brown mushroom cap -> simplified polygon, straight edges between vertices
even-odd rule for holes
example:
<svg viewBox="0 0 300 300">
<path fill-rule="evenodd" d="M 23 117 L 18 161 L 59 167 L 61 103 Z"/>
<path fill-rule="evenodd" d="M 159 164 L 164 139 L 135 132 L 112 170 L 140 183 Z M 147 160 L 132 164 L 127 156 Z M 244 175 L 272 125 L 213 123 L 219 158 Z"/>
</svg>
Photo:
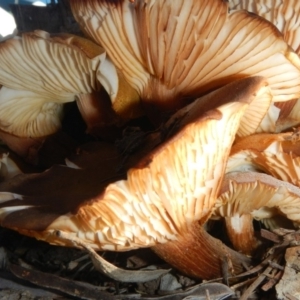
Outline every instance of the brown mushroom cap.
<svg viewBox="0 0 300 300">
<path fill-rule="evenodd" d="M 149 101 L 162 108 L 173 106 L 177 107 L 185 103 L 188 96 L 199 95 L 238 78 L 254 75 L 260 75 L 267 78 L 274 97 L 273 101 L 284 101 L 299 97 L 300 78 L 299 74 L 299 58 L 284 41 L 277 29 L 264 19 L 243 11 L 228 13 L 228 5 L 222 0 L 188 1 L 178 1 L 164 0 L 140 1 L 71 0 L 70 4 L 74 15 L 84 32 L 104 47 L 111 59 L 122 72 L 129 83 L 138 91 L 145 102 Z"/>
</svg>

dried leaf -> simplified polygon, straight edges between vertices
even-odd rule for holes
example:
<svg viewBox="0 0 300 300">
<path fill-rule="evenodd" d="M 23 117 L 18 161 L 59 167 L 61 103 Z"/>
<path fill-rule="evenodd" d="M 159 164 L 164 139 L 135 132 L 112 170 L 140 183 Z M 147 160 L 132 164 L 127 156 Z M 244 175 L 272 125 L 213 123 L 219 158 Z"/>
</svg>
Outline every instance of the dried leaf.
<svg viewBox="0 0 300 300">
<path fill-rule="evenodd" d="M 60 291 L 73 296 L 78 297 L 81 299 L 86 299 L 93 300 L 100 299 L 113 300 L 117 299 L 117 298 L 97 287 L 90 284 L 66 279 L 55 275 L 49 274 L 34 270 L 30 270 L 16 265 L 10 264 L 9 268 L 12 273 L 19 278 L 21 278 L 37 285 L 44 288 L 49 288 Z"/>
<path fill-rule="evenodd" d="M 300 258 L 299 260 L 300 254 L 300 246 L 296 247 L 287 248 L 285 256 L 286 264 L 283 276 L 280 281 L 276 286 L 276 290 L 278 299 L 299 299 L 300 295 L 300 284 L 299 286 L 300 278 Z"/>
<path fill-rule="evenodd" d="M 166 295 L 160 296 L 147 297 L 143 297 L 140 299 L 147 300 L 202 300 L 208 300 L 207 296 L 209 295 L 210 299 L 217 300 L 222 300 L 227 298 L 233 295 L 234 293 L 230 288 L 223 284 L 217 283 L 207 283 L 203 284 L 200 284 L 192 287 L 184 291 L 180 291 Z M 134 295 L 129 295 L 121 298 L 123 300 L 128 300 L 139 299 Z"/>
<path fill-rule="evenodd" d="M 94 250 L 88 245 L 84 243 L 81 239 L 72 237 L 70 240 L 76 245 L 83 248 L 88 252 L 96 270 L 102 273 L 112 279 L 122 282 L 143 282 L 150 281 L 156 279 L 170 271 L 170 269 L 166 270 L 161 270 L 163 269 L 157 270 L 125 270 L 117 267 L 110 263 L 104 259 Z M 64 240 L 69 240 L 69 238 L 67 234 L 61 232 L 57 232 L 58 237 Z"/>
<path fill-rule="evenodd" d="M 11 300 L 16 299 L 23 299 L 24 293 L 26 293 L 27 299 L 41 299 L 41 298 L 45 300 L 50 299 L 58 299 L 62 297 L 62 292 L 48 291 L 41 287 L 35 286 L 27 281 L 25 280 L 19 279 L 10 273 L 5 271 L 0 271 L 0 299 L 7 299 Z"/>
</svg>

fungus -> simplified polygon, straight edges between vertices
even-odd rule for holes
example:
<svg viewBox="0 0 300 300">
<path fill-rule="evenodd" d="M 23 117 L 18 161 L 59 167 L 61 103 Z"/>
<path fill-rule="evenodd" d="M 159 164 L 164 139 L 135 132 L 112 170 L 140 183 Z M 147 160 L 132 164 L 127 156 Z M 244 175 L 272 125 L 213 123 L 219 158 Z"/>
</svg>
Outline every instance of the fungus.
<svg viewBox="0 0 300 300">
<path fill-rule="evenodd" d="M 106 89 L 113 103 L 120 97 L 126 98 L 126 89 L 122 88 L 123 95 L 119 96 L 119 79 L 118 72 L 107 57 L 105 52 L 101 47 L 86 39 L 67 34 L 51 35 L 43 31 L 35 31 L 30 33 L 25 33 L 20 37 L 10 39 L 0 44 L 0 82 L 2 86 L 0 90 L 0 126 L 1 130 L 19 137 L 39 138 L 54 133 L 59 129 L 62 116 L 62 105 L 67 102 L 74 101 L 76 96 L 89 94 L 100 89 L 101 85 Z M 130 98 L 135 93 L 129 88 Z"/>
<path fill-rule="evenodd" d="M 279 110 L 279 114 L 277 119 L 276 120 L 276 125 L 275 132 L 280 132 L 299 126 L 300 122 L 300 101 L 299 99 L 296 99 L 285 102 L 278 102 L 274 104 Z"/>
<path fill-rule="evenodd" d="M 299 170 L 300 163 L 299 140 L 298 131 L 275 134 L 255 134 L 238 140 L 233 146 L 227 163 L 226 172 L 226 176 L 235 182 L 233 183 L 224 182 L 229 195 L 221 197 L 226 205 L 215 213 L 225 217 L 225 221 L 232 241 L 236 248 L 246 253 L 246 251 L 254 251 L 256 246 L 252 223 L 253 217 L 264 221 L 265 224 L 274 224 L 271 226 L 276 226 L 278 213 L 282 215 L 287 206 L 286 201 L 290 198 L 296 199 L 298 194 L 295 192 L 300 185 L 300 175 Z M 271 210 L 262 208 L 271 206 L 267 203 L 273 203 L 271 199 L 276 199 L 280 200 L 283 208 L 279 208 L 279 203 L 273 205 Z M 299 222 L 299 217 L 291 216 L 284 213 L 287 218 L 295 222 Z M 288 190 L 284 190 L 284 194 L 279 188 L 285 186 L 295 194 L 290 195 Z M 258 201 L 264 201 L 266 196 L 266 204 Z M 233 207 L 236 211 L 230 211 Z M 243 209 L 237 211 L 241 206 Z M 259 212 L 261 215 L 254 215 Z M 265 197 L 261 194 L 265 192 Z M 238 226 L 240 232 L 237 233 Z M 235 230 L 233 225 L 235 221 Z M 261 204 L 262 209 L 259 208 Z"/>
<path fill-rule="evenodd" d="M 265 81 L 264 86 L 262 85 L 256 95 L 255 99 L 251 103 L 247 109 L 241 121 L 240 126 L 237 132 L 237 137 L 243 137 L 248 136 L 255 133 L 261 132 L 265 132 L 274 131 L 275 123 L 268 120 L 273 120 L 274 110 L 272 109 L 273 105 L 273 97 L 269 86 L 268 85 L 267 81 Z"/>
<path fill-rule="evenodd" d="M 299 1 L 295 0 L 277 0 L 273 1 L 263 0 L 229 0 L 229 7 L 234 10 L 243 9 L 261 16 L 269 21 L 275 25 L 282 33 L 284 38 L 289 45 L 299 54 L 300 52 L 300 5 Z"/>
<path fill-rule="evenodd" d="M 81 115 L 87 127 L 86 133 L 99 137 L 112 135 L 113 129 L 122 126 L 127 121 L 145 115 L 140 104 L 140 100 L 137 94 L 126 82 L 119 73 L 119 83 L 117 96 L 111 99 L 104 89 L 87 94 L 81 94 L 76 97 L 77 105 Z"/>
<path fill-rule="evenodd" d="M 228 12 L 228 4 L 221 0 L 189 1 L 180 0 L 175 3 L 171 0 L 132 1 L 126 0 L 118 1 L 96 0 L 70 0 L 73 14 L 85 34 L 104 47 L 112 61 L 123 74 L 128 83 L 138 91 L 149 115 L 154 110 L 173 110 L 185 105 L 192 99 L 204 94 L 233 80 L 249 76 L 259 75 L 267 78 L 273 95 L 273 101 L 285 101 L 299 97 L 300 87 L 299 57 L 293 52 L 275 26 L 261 17 L 250 14 L 245 11 Z"/>
<path fill-rule="evenodd" d="M 300 3 L 296 0 L 276 0 L 272 1 L 264 0 L 229 0 L 229 6 L 231 10 L 239 10 L 243 9 L 256 14 L 264 18 L 274 24 L 282 34 L 284 39 L 293 49 L 299 56 L 300 52 Z M 297 96 L 293 101 L 283 102 L 277 102 L 273 104 L 267 117 L 264 122 L 265 124 L 264 129 L 259 132 L 280 132 L 289 128 L 296 126 L 300 123 L 299 106 L 299 101 Z"/>
<path fill-rule="evenodd" d="M 270 219 L 280 215 L 293 222 L 295 226 L 299 227 L 300 223 L 300 189 L 294 185 L 284 181 L 276 179 L 270 175 L 256 172 L 234 172 L 226 174 L 220 192 L 212 218 L 221 217 L 225 219 L 228 235 L 235 249 L 247 254 L 252 254 L 258 244 L 258 242 L 255 236 L 253 226 L 253 219 L 259 220 Z"/>
<path fill-rule="evenodd" d="M 236 142 L 232 148 L 227 164 L 226 173 L 237 171 L 245 171 L 249 170 L 266 173 L 281 180 L 289 182 L 300 187 L 300 177 L 299 168 L 300 164 L 299 139 L 298 133 L 296 130 L 295 132 L 291 132 L 275 134 L 257 134 L 243 138 Z"/>
<path fill-rule="evenodd" d="M 232 262 L 234 274 L 243 271 L 243 263 L 250 263 L 247 258 L 235 252 L 208 234 L 202 226 L 209 218 L 212 213 L 224 173 L 230 149 L 243 114 L 260 89 L 265 87 L 265 78 L 255 77 L 236 81 L 194 102 L 176 113 L 166 125 L 168 138 L 149 152 L 139 161 L 134 160 L 122 176 L 115 173 L 114 163 L 104 155 L 98 158 L 111 168 L 102 166 L 102 174 L 96 178 L 98 191 L 96 196 L 86 195 L 92 191 L 81 187 L 95 181 L 93 172 L 81 168 L 83 161 L 70 164 L 78 169 L 65 167 L 70 176 L 55 176 L 55 189 L 49 191 L 42 194 L 31 185 L 28 179 L 23 186 L 23 191 L 18 187 L 20 180 L 1 184 L 1 190 L 6 193 L 11 192 L 18 199 L 1 200 L 0 213 L 1 226 L 11 228 L 21 233 L 58 245 L 75 246 L 66 239 L 62 240 L 54 233 L 59 231 L 71 238 L 80 238 L 82 242 L 97 250 L 109 250 L 124 251 L 141 247 L 153 247 L 154 251 L 183 272 L 198 278 L 212 278 L 221 276 L 224 263 Z M 58 167 L 54 167 L 40 175 L 30 175 L 40 182 L 46 182 L 45 178 Z M 74 196 L 67 195 L 70 188 L 82 191 Z M 114 151 L 108 151 L 108 157 L 115 159 Z M 66 184 L 66 180 L 75 181 L 75 186 Z M 201 104 L 206 101 L 207 105 L 204 111 Z M 41 186 L 36 182 L 35 186 L 40 190 Z M 177 251 L 168 251 L 175 248 Z"/>
</svg>

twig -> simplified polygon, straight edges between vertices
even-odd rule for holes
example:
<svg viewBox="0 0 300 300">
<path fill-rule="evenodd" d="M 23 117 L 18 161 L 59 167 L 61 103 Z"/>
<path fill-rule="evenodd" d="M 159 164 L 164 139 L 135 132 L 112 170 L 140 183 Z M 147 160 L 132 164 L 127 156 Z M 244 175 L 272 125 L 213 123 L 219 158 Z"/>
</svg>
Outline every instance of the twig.
<svg viewBox="0 0 300 300">
<path fill-rule="evenodd" d="M 272 267 L 268 267 L 265 271 L 264 273 L 263 273 L 252 283 L 241 297 L 240 300 L 247 300 L 250 296 L 255 290 L 266 278 L 268 273 L 270 273 L 272 271 Z"/>
<path fill-rule="evenodd" d="M 206 300 L 211 300 L 210 294 L 208 289 L 206 289 L 205 292 L 206 296 Z"/>
<path fill-rule="evenodd" d="M 244 281 L 231 286 L 230 287 L 231 289 L 235 291 L 244 286 L 250 284 L 256 280 L 256 278 L 251 278 L 249 279 L 248 279 Z"/>
<path fill-rule="evenodd" d="M 268 261 L 269 265 L 272 267 L 280 270 L 284 270 L 284 267 L 275 262 L 271 261 Z"/>
<path fill-rule="evenodd" d="M 275 284 L 277 284 L 281 277 L 282 277 L 283 271 L 278 271 L 280 272 L 277 272 L 273 278 L 272 278 L 265 284 L 260 288 L 264 291 L 267 291 L 271 289 Z"/>
</svg>

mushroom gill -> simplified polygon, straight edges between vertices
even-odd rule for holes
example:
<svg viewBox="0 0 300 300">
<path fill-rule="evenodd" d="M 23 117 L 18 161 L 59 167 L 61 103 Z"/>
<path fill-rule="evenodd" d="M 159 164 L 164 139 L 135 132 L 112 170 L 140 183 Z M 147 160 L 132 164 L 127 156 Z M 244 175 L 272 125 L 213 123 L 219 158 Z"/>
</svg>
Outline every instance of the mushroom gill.
<svg viewBox="0 0 300 300">
<path fill-rule="evenodd" d="M 284 39 L 299 56 L 300 52 L 300 3 L 296 0 L 275 0 L 271 1 L 265 0 L 229 0 L 229 6 L 232 11 L 241 10 L 243 9 L 256 14 L 264 18 L 274 24 L 282 34 Z M 299 96 L 292 100 L 294 101 L 282 102 L 277 102 L 272 105 L 265 119 L 263 129 L 259 132 L 279 132 L 300 124 L 299 105 Z"/>
<path fill-rule="evenodd" d="M 257 242 L 254 236 L 254 232 L 252 222 L 253 218 L 261 220 L 267 225 L 278 226 L 278 221 L 283 222 L 279 216 L 284 216 L 295 223 L 299 223 L 299 215 L 287 211 L 290 205 L 297 208 L 299 196 L 298 188 L 300 185 L 300 169 L 299 134 L 297 130 L 290 132 L 274 134 L 256 134 L 242 138 L 234 144 L 227 162 L 226 173 L 226 178 L 230 178 L 222 184 L 226 187 L 219 197 L 224 206 L 218 208 L 215 214 L 225 218 L 226 226 L 231 240 L 235 248 L 245 253 L 253 252 L 256 248 Z M 291 205 L 287 202 L 291 200 Z"/>
<path fill-rule="evenodd" d="M 230 0 L 229 5 L 230 9 L 237 10 L 243 9 L 261 16 L 274 24 L 282 33 L 284 38 L 289 45 L 299 54 L 300 52 L 300 5 L 299 1 L 295 0 L 276 0 L 272 1 L 266 0 Z"/>
<path fill-rule="evenodd" d="M 236 81 L 199 99 L 176 113 L 166 125 L 168 138 L 128 169 L 125 177 L 114 180 L 115 168 L 109 169 L 111 173 L 106 178 L 102 175 L 96 178 L 103 189 L 98 191 L 98 195 L 80 200 L 73 201 L 69 197 L 59 196 L 60 191 L 73 188 L 62 183 L 51 194 L 56 193 L 55 201 L 49 201 L 49 195 L 36 194 L 33 188 L 21 194 L 9 188 L 15 185 L 11 182 L 1 191 L 11 192 L 18 197 L 9 201 L 5 198 L 0 205 L 0 218 L 1 226 L 11 228 L 25 234 L 54 244 L 72 246 L 70 241 L 60 239 L 54 232 L 60 231 L 69 236 L 79 238 L 86 244 L 98 250 L 112 250 L 123 251 L 141 247 L 151 247 L 165 259 L 183 272 L 199 278 L 212 278 L 221 276 L 223 262 L 230 260 L 234 267 L 234 274 L 243 271 L 243 263 L 250 263 L 247 258 L 233 251 L 208 234 L 202 226 L 209 219 L 216 200 L 224 173 L 228 155 L 243 114 L 260 89 L 265 87 L 265 78 L 255 77 Z M 67 168 L 68 172 L 74 172 L 70 179 L 80 183 L 75 174 L 81 174 L 81 179 L 88 184 L 92 179 L 82 175 L 84 170 Z M 186 257 L 186 251 L 193 248 L 194 253 Z M 109 165 L 110 161 L 102 157 L 103 161 Z M 175 247 L 179 248 L 177 252 L 169 251 Z M 200 261 L 193 268 L 195 258 Z M 204 111 L 203 102 L 209 103 Z M 48 170 L 40 176 L 47 176 Z M 110 155 L 114 157 L 113 152 L 109 151 Z M 194 243 L 195 235 L 198 242 Z M 63 176 L 65 182 L 68 176 Z M 104 188 L 106 182 L 110 183 Z M 196 257 L 192 256 L 197 252 Z M 28 181 L 26 186 L 30 186 Z"/>
<path fill-rule="evenodd" d="M 283 216 L 294 223 L 298 228 L 300 224 L 300 189 L 294 185 L 284 181 L 275 178 L 267 174 L 255 172 L 233 172 L 225 175 L 212 218 L 225 218 L 228 235 L 235 249 L 247 254 L 253 254 L 259 244 L 255 236 L 253 226 L 253 219 L 260 220 L 271 219 L 277 216 Z"/>
<path fill-rule="evenodd" d="M 110 57 L 120 71 L 124 74 L 125 78 L 139 93 L 148 110 L 153 109 L 171 110 L 183 106 L 194 97 L 208 92 L 238 78 L 256 75 L 267 77 L 273 96 L 273 101 L 285 101 L 299 97 L 300 89 L 299 57 L 293 52 L 275 26 L 261 17 L 250 14 L 245 11 L 228 12 L 228 4 L 221 0 L 188 1 L 156 0 L 146 1 L 142 0 L 132 1 L 126 0 L 118 1 L 96 0 L 71 0 L 70 4 L 75 18 L 80 25 L 85 34 L 104 47 Z"/>
<path fill-rule="evenodd" d="M 235 143 L 231 150 L 231 152 L 227 162 L 226 173 L 251 170 L 266 173 L 274 177 L 284 181 L 289 182 L 297 186 L 300 186 L 300 165 L 299 138 L 297 130 L 294 132 L 290 132 L 274 134 L 255 134 L 241 139 Z"/>
<path fill-rule="evenodd" d="M 89 94 L 100 89 L 101 85 L 106 89 L 113 102 L 118 96 L 119 77 L 114 65 L 109 61 L 103 48 L 86 39 L 68 34 L 51 35 L 46 32 L 38 30 L 33 32 L 23 33 L 22 37 L 15 37 L 0 44 L 0 82 L 2 86 L 0 90 L 0 129 L 8 133 L 21 137 L 39 138 L 53 133 L 59 129 L 62 116 L 62 105 L 67 102 L 74 101 L 76 96 L 84 94 Z"/>
<path fill-rule="evenodd" d="M 299 126 L 300 122 L 300 98 L 285 102 L 278 102 L 273 105 L 280 111 L 277 119 L 276 120 L 275 131 L 272 132 L 280 132 L 290 130 L 291 128 Z"/>
</svg>

